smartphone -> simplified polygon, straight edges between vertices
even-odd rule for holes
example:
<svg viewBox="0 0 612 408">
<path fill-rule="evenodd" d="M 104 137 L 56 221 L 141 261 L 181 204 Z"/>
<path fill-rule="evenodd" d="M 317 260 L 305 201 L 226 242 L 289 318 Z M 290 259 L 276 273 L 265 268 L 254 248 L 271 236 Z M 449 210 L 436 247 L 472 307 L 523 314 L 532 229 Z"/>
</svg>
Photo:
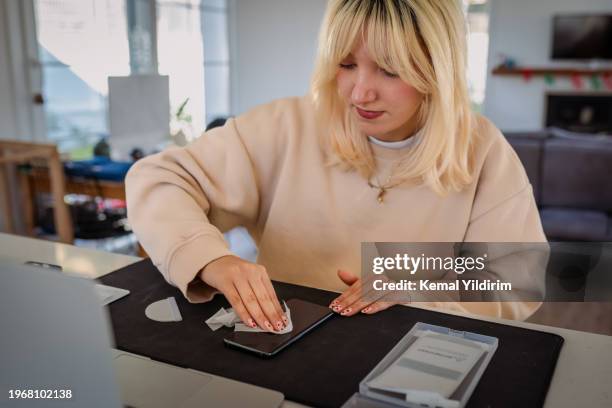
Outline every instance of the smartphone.
<svg viewBox="0 0 612 408">
<path fill-rule="evenodd" d="M 290 310 L 293 329 L 290 333 L 280 335 L 264 332 L 255 333 L 251 332 L 234 332 L 224 339 L 224 345 L 253 353 L 261 357 L 272 357 L 330 318 L 334 313 L 327 307 L 298 299 L 291 299 L 286 302 Z"/>
</svg>

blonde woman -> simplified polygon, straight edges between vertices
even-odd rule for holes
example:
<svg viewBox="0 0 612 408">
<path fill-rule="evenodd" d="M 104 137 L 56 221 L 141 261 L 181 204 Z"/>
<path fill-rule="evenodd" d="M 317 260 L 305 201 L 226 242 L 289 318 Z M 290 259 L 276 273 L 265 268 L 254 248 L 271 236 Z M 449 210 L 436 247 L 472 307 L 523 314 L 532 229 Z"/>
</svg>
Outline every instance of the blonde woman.
<svg viewBox="0 0 612 408">
<path fill-rule="evenodd" d="M 271 331 L 281 329 L 287 324 L 270 279 L 343 292 L 329 307 L 345 316 L 376 313 L 394 304 L 383 298 L 368 302 L 359 296 L 360 243 L 380 241 L 415 242 L 506 241 L 510 242 L 545 241 L 532 190 L 521 163 L 506 140 L 490 122 L 470 111 L 465 74 L 466 52 L 464 18 L 458 0 L 330 0 L 321 30 L 318 55 L 309 96 L 279 100 L 256 108 L 203 135 L 185 148 L 173 148 L 139 161 L 127 176 L 128 218 L 140 241 L 168 282 L 178 287 L 191 302 L 204 302 L 220 291 L 245 323 Z M 431 304 L 448 309 L 512 318 L 526 318 L 537 307 L 528 303 L 449 303 Z M 231 254 L 221 233 L 238 225 L 247 227 L 260 251 L 256 265 Z"/>
</svg>

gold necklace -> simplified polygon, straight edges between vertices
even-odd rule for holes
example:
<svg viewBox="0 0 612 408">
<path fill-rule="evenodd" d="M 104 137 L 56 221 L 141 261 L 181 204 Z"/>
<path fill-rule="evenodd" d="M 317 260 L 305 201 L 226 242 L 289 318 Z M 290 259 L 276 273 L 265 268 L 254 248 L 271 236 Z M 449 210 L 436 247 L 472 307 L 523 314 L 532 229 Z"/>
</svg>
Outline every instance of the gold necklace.
<svg viewBox="0 0 612 408">
<path fill-rule="evenodd" d="M 377 201 L 381 204 L 384 203 L 384 198 L 388 190 L 403 183 L 399 182 L 389 184 L 393 174 L 392 172 L 387 178 L 384 185 L 381 184 L 377 176 L 375 176 L 377 184 L 375 184 L 368 180 L 368 186 L 375 189 L 379 190 L 377 197 Z"/>
</svg>

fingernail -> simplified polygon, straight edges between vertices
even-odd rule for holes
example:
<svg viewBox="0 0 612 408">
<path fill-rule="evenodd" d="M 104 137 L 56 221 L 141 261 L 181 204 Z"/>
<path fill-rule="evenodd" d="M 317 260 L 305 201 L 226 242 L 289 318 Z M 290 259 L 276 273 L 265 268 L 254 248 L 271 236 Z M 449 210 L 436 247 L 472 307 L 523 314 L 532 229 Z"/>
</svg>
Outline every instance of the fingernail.
<svg viewBox="0 0 612 408">
<path fill-rule="evenodd" d="M 333 300 L 335 301 L 331 302 L 330 307 L 332 307 L 332 308 L 338 304 L 338 301 L 337 300 Z"/>
<path fill-rule="evenodd" d="M 257 327 L 256 326 L 256 324 L 254 320 L 253 319 L 249 319 L 248 321 L 248 325 L 253 328 Z"/>
<path fill-rule="evenodd" d="M 283 329 L 283 323 L 280 321 L 279 320 L 276 324 L 277 330 L 279 330 L 279 331 Z"/>
<path fill-rule="evenodd" d="M 265 321 L 264 325 L 265 325 L 268 330 L 273 330 L 273 328 L 270 322 L 269 321 Z"/>
<path fill-rule="evenodd" d="M 288 318 L 285 316 L 282 317 L 283 322 L 287 325 L 288 323 Z"/>
<path fill-rule="evenodd" d="M 343 308 L 339 305 L 337 305 L 333 307 L 333 310 L 337 312 L 341 311 L 342 309 Z"/>
<path fill-rule="evenodd" d="M 341 314 L 344 315 L 345 315 L 351 312 L 352 309 L 351 308 L 347 308 L 343 310 L 342 310 Z"/>
<path fill-rule="evenodd" d="M 363 309 L 362 312 L 363 313 L 367 313 L 371 311 L 371 307 L 367 307 Z"/>
</svg>

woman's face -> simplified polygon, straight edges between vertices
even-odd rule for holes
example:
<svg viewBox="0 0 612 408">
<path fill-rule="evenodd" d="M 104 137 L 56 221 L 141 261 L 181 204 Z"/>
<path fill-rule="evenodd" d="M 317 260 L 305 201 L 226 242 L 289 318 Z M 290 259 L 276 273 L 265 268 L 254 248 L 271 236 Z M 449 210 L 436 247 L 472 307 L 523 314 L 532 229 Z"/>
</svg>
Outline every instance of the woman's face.
<svg viewBox="0 0 612 408">
<path fill-rule="evenodd" d="M 385 141 L 397 141 L 405 139 L 413 134 L 416 130 L 417 122 L 416 114 L 424 96 L 414 88 L 400 79 L 395 73 L 386 72 L 381 68 L 370 57 L 365 45 L 362 41 L 340 64 L 336 78 L 339 94 L 343 98 L 360 129 L 367 135 Z"/>
</svg>

